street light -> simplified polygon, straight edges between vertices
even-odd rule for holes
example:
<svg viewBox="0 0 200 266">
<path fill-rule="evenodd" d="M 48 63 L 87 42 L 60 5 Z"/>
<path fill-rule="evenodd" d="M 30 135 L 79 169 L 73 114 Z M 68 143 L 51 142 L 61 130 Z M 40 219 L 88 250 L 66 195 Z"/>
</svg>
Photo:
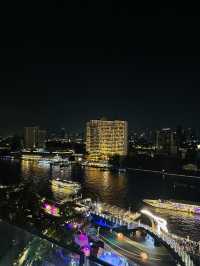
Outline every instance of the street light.
<svg viewBox="0 0 200 266">
<path fill-rule="evenodd" d="M 119 240 L 123 239 L 123 234 L 121 233 L 117 233 L 117 237 Z"/>
<path fill-rule="evenodd" d="M 142 260 L 142 261 L 146 261 L 148 258 L 148 254 L 146 252 L 142 252 L 141 251 L 140 256 Z"/>
</svg>

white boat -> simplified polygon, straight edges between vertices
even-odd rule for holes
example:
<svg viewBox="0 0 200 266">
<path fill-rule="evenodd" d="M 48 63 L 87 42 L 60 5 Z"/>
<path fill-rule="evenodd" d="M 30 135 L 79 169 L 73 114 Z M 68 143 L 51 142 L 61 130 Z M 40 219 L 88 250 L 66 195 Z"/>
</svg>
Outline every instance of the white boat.
<svg viewBox="0 0 200 266">
<path fill-rule="evenodd" d="M 166 209 L 170 210 L 174 210 L 180 212 L 184 212 L 196 214 L 200 214 L 200 205 L 194 204 L 196 203 L 181 202 L 165 200 L 159 200 L 161 199 L 155 200 L 145 199 L 142 201 L 149 205 L 156 208 Z"/>
<path fill-rule="evenodd" d="M 51 159 L 47 158 L 41 158 L 43 159 L 39 159 L 38 162 L 40 164 L 50 164 L 51 163 Z"/>
<path fill-rule="evenodd" d="M 46 164 L 59 165 L 68 166 L 70 164 L 68 158 L 64 158 L 64 160 L 61 156 L 57 155 L 52 158 L 42 158 L 38 160 L 38 163 L 42 164 Z"/>
<path fill-rule="evenodd" d="M 69 161 L 68 158 L 64 158 L 64 160 L 61 156 L 57 155 L 52 159 L 51 158 L 51 163 L 54 164 L 56 164 L 69 165 Z"/>
<path fill-rule="evenodd" d="M 58 178 L 56 179 L 54 179 L 50 180 L 51 185 L 59 188 L 73 190 L 77 191 L 81 189 L 81 185 L 79 183 L 67 180 L 62 180 Z"/>
</svg>

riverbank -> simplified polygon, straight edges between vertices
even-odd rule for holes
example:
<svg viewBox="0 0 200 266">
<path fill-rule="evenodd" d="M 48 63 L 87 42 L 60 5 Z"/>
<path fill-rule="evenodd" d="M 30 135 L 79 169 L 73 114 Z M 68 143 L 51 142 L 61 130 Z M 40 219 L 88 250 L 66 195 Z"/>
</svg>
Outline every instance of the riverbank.
<svg viewBox="0 0 200 266">
<path fill-rule="evenodd" d="M 101 170 L 102 171 L 121 172 L 120 173 L 128 171 L 143 172 L 148 173 L 159 174 L 163 176 L 175 176 L 188 178 L 192 178 L 199 179 L 200 181 L 200 175 L 189 174 L 177 172 L 168 172 L 165 170 L 153 170 L 149 169 L 133 168 L 129 167 L 121 169 L 122 168 L 117 169 L 119 168 L 106 167 L 102 167 L 94 165 L 85 165 L 85 167 L 97 168 Z"/>
<path fill-rule="evenodd" d="M 142 172 L 153 173 L 160 174 L 164 176 L 176 176 L 181 177 L 192 178 L 199 179 L 200 181 L 200 176 L 190 175 L 182 174 L 174 172 L 175 173 L 170 172 L 154 170 L 147 169 L 131 168 L 127 168 L 127 170 L 132 171 L 137 171 Z"/>
</svg>

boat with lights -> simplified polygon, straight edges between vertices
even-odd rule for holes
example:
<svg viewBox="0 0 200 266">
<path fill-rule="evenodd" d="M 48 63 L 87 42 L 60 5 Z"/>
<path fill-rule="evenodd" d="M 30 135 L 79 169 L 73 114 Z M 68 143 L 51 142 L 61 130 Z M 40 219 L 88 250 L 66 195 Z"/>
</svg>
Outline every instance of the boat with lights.
<svg viewBox="0 0 200 266">
<path fill-rule="evenodd" d="M 60 188 L 63 189 L 67 189 L 77 191 L 81 189 L 81 185 L 79 183 L 68 180 L 64 180 L 57 178 L 58 179 L 54 179 L 50 180 L 51 185 L 54 187 Z"/>
<path fill-rule="evenodd" d="M 159 199 L 157 200 L 145 199 L 142 201 L 149 205 L 153 207 L 158 208 L 172 210 L 182 212 L 184 212 L 196 214 L 200 214 L 200 204 L 198 205 L 194 203 L 183 202 L 179 202 L 172 200 L 163 200 Z"/>
<path fill-rule="evenodd" d="M 68 166 L 70 165 L 69 159 L 67 158 L 62 158 L 61 156 L 57 155 L 56 155 L 52 158 L 42 158 L 38 160 L 38 163 L 41 164 L 45 164 L 49 165 L 49 164 L 53 165 Z"/>
<path fill-rule="evenodd" d="M 61 164 L 66 166 L 70 166 L 68 165 L 70 164 L 68 158 L 63 158 L 57 154 L 58 155 L 54 156 L 55 157 L 51 159 L 51 164 L 56 165 L 61 165 Z"/>
</svg>

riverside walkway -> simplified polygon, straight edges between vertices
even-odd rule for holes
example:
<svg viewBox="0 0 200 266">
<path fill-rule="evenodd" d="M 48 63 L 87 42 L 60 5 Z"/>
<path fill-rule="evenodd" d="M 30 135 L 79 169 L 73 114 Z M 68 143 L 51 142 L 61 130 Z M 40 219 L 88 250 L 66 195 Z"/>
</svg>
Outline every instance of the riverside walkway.
<svg viewBox="0 0 200 266">
<path fill-rule="evenodd" d="M 111 206 L 104 203 L 103 204 L 99 203 L 93 203 L 92 206 L 91 213 L 92 213 L 109 221 L 118 226 L 124 226 L 128 228 L 126 229 L 130 229 L 143 228 L 149 232 L 165 245 L 177 258 L 177 265 L 184 266 L 195 266 L 194 262 L 191 256 L 189 251 L 181 245 L 181 241 L 183 241 L 183 239 L 179 237 L 169 233 L 167 230 L 163 231 L 162 227 L 158 229 L 160 230 L 153 229 L 149 226 L 135 221 L 136 220 L 140 217 L 140 213 L 132 213 L 128 211 L 124 210 L 122 211 L 120 208 L 116 207 L 111 207 Z M 163 219 L 158 217 L 158 221 Z"/>
</svg>

